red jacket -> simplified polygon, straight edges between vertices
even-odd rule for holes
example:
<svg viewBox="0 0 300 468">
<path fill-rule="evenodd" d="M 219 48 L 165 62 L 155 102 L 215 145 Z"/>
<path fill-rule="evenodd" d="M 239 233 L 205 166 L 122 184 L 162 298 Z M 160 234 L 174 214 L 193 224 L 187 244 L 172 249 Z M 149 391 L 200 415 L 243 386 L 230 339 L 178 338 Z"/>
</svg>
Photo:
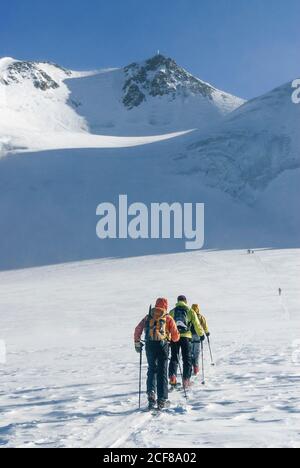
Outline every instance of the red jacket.
<svg viewBox="0 0 300 468">
<path fill-rule="evenodd" d="M 175 322 L 173 318 L 169 315 L 167 315 L 166 318 L 166 330 L 169 336 L 170 341 L 177 342 L 180 340 L 180 334 L 178 330 Z M 138 343 L 141 339 L 143 332 L 145 328 L 148 317 L 148 314 L 138 325 L 135 330 L 134 337 L 134 341 Z"/>
</svg>

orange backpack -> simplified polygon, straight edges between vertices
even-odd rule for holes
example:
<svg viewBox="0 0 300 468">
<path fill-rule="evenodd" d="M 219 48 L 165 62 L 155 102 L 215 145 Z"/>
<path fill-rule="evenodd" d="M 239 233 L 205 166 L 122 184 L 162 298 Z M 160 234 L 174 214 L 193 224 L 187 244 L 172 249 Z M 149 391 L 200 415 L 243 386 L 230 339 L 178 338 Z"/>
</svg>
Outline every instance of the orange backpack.
<svg viewBox="0 0 300 468">
<path fill-rule="evenodd" d="M 167 330 L 167 313 L 164 309 L 154 308 L 149 313 L 146 325 L 146 341 L 166 341 L 168 337 Z"/>
</svg>

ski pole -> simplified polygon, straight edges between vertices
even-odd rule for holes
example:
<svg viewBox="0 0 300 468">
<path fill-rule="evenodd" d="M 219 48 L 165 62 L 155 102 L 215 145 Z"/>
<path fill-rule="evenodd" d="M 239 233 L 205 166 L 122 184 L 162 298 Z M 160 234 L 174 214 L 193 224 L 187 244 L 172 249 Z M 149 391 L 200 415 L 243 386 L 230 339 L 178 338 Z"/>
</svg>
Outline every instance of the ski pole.
<svg viewBox="0 0 300 468">
<path fill-rule="evenodd" d="M 188 401 L 188 397 L 185 386 L 184 385 L 183 375 L 182 368 L 180 362 L 180 354 L 178 354 L 178 365 L 182 381 L 183 390 L 184 392 L 184 396 L 186 400 L 187 401 Z"/>
<path fill-rule="evenodd" d="M 205 374 L 204 359 L 204 350 L 203 341 L 201 342 L 201 346 L 202 362 L 202 368 L 203 376 L 202 385 L 205 385 Z"/>
<path fill-rule="evenodd" d="M 142 384 L 142 371 L 143 353 L 143 343 L 141 343 L 140 361 L 139 374 L 139 409 L 141 409 L 141 402 Z"/>
<path fill-rule="evenodd" d="M 211 347 L 210 338 L 211 337 L 207 336 L 207 340 L 209 348 L 210 355 L 211 359 L 211 365 L 214 366 L 215 366 L 215 362 L 214 361 Z"/>
</svg>

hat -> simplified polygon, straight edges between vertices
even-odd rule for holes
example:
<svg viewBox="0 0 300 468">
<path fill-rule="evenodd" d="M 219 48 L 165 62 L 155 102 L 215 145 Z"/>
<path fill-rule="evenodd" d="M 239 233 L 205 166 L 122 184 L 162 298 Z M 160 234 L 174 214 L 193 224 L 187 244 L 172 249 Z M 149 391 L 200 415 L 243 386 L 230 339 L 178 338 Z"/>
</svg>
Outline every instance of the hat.
<svg viewBox="0 0 300 468">
<path fill-rule="evenodd" d="M 177 300 L 178 302 L 182 302 L 187 303 L 187 298 L 183 295 L 179 295 Z"/>
<path fill-rule="evenodd" d="M 160 298 L 158 299 L 157 299 L 155 307 L 166 311 L 168 310 L 168 300 L 164 298 Z"/>
</svg>

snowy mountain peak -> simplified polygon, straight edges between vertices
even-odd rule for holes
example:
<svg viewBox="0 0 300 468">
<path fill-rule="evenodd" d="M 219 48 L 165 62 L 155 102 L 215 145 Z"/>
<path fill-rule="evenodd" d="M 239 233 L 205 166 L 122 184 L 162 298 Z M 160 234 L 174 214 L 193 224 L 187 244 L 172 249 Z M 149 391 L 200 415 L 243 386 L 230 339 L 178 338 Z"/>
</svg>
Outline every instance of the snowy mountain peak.
<svg viewBox="0 0 300 468">
<path fill-rule="evenodd" d="M 172 100 L 177 96 L 189 97 L 191 95 L 198 95 L 211 100 L 215 88 L 195 77 L 181 67 L 171 58 L 166 57 L 163 55 L 159 54 L 141 63 L 133 63 L 124 69 L 126 80 L 123 89 L 124 93 L 123 102 L 126 107 L 130 109 L 137 107 L 149 97 L 166 96 L 170 96 Z"/>
<path fill-rule="evenodd" d="M 225 116 L 245 102 L 241 99 L 223 92 L 196 78 L 178 65 L 173 59 L 161 55 L 157 55 L 140 63 L 134 63 L 124 68 L 94 72 L 74 72 L 49 62 L 25 61 L 8 58 L 0 58 L 0 150 L 2 155 L 7 153 L 7 148 L 34 148 L 36 144 L 40 148 L 49 148 L 57 139 L 46 135 L 52 132 L 66 133 L 69 142 L 69 132 L 79 133 L 78 139 L 82 138 L 82 131 L 93 139 L 91 134 L 124 137 L 151 137 L 160 135 L 177 134 L 197 128 L 204 132 L 218 124 Z M 41 141 L 41 133 L 48 141 L 44 146 Z"/>
<path fill-rule="evenodd" d="M 39 90 L 44 91 L 51 89 L 56 89 L 59 87 L 59 83 L 50 75 L 51 69 L 56 69 L 63 73 L 65 77 L 71 76 L 71 72 L 55 64 L 47 62 L 39 63 L 31 61 L 20 61 L 9 58 L 4 58 L 0 60 L 0 83 L 7 86 L 14 84 L 20 84 L 26 81 L 31 81 L 34 87 Z"/>
</svg>

